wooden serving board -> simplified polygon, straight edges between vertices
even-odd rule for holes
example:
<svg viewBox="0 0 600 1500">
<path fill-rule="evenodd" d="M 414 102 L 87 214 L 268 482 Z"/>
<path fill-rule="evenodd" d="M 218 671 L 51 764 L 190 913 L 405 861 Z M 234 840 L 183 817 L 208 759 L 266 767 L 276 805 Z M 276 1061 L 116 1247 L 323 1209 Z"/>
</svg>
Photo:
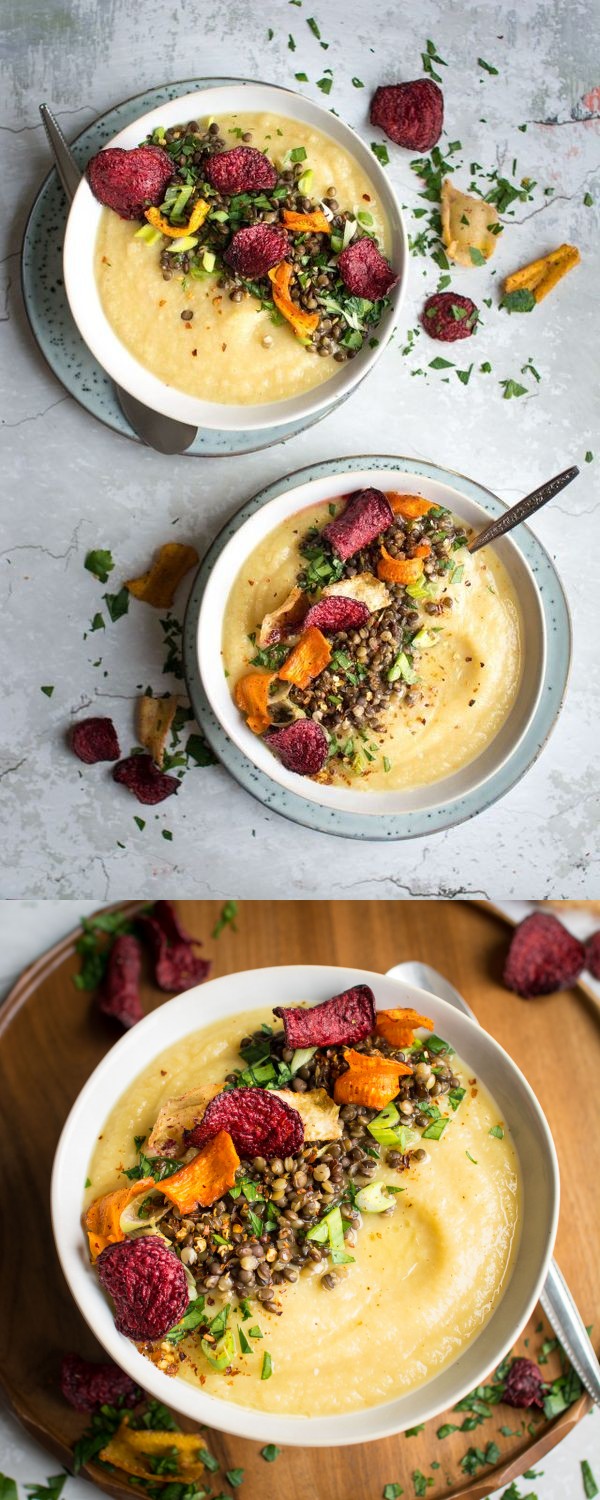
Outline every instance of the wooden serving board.
<svg viewBox="0 0 600 1500">
<path fill-rule="evenodd" d="M 471 902 L 243 902 L 234 933 L 228 926 L 216 942 L 209 937 L 220 911 L 219 902 L 178 902 L 182 922 L 204 942 L 215 976 L 246 968 L 306 961 L 363 966 L 383 971 L 404 958 L 432 962 L 461 990 L 484 1026 L 506 1047 L 528 1077 L 551 1123 L 562 1169 L 562 1206 L 556 1253 L 587 1325 L 599 1320 L 600 1265 L 589 1249 L 600 1240 L 600 1200 L 589 1190 L 590 1154 L 595 1139 L 596 1091 L 585 1082 L 597 1076 L 600 1047 L 596 1007 L 580 989 L 527 1003 L 506 992 L 499 981 L 508 932 L 493 910 Z M 55 1254 L 49 1218 L 49 1180 L 56 1143 L 66 1115 L 88 1075 L 118 1037 L 114 1025 L 95 1010 L 91 994 L 74 989 L 72 979 L 80 964 L 74 950 L 75 932 L 26 970 L 0 1009 L 0 1197 L 4 1227 L 0 1282 L 0 1377 L 8 1403 L 30 1432 L 69 1469 L 72 1445 L 87 1423 L 62 1400 L 57 1381 L 61 1354 L 72 1349 L 91 1359 L 104 1357 L 71 1298 Z M 379 1500 L 385 1484 L 400 1483 L 407 1500 L 415 1496 L 413 1473 L 420 1470 L 429 1480 L 427 1500 L 467 1497 L 480 1500 L 536 1463 L 581 1417 L 590 1404 L 584 1397 L 552 1424 L 542 1423 L 532 1437 L 526 1428 L 531 1415 L 501 1405 L 476 1431 L 438 1440 L 435 1431 L 444 1422 L 461 1421 L 464 1414 L 445 1413 L 411 1439 L 403 1435 L 356 1447 L 325 1450 L 289 1448 L 267 1469 L 258 1444 L 208 1432 L 209 1447 L 222 1464 L 222 1474 L 206 1475 L 207 1489 L 231 1492 L 224 1471 L 235 1466 L 244 1468 L 243 1500 L 261 1500 L 266 1488 L 275 1489 L 280 1500 Z M 499 1444 L 501 1461 L 468 1480 L 459 1463 L 471 1445 L 484 1448 L 490 1440 Z M 538 1308 L 515 1351 L 534 1356 L 549 1329 Z M 131 1500 L 132 1488 L 96 1466 L 87 1475 L 111 1496 Z M 153 1009 L 165 1000 L 145 975 L 143 991 L 145 1009 Z M 524 1416 L 524 1435 L 503 1438 L 499 1427 L 519 1429 Z M 552 1355 L 544 1372 L 552 1379 L 560 1370 Z"/>
</svg>

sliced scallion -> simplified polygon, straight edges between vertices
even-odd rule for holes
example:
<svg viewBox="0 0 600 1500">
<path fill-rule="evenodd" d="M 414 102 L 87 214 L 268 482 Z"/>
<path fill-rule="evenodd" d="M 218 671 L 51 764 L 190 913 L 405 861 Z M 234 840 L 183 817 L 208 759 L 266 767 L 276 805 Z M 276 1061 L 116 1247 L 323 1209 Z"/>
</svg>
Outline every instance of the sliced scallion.
<svg viewBox="0 0 600 1500">
<path fill-rule="evenodd" d="M 201 1341 L 201 1348 L 211 1367 L 220 1372 L 225 1370 L 235 1357 L 235 1344 L 232 1331 L 228 1329 L 220 1340 L 214 1345 L 210 1344 L 205 1337 Z"/>
<path fill-rule="evenodd" d="M 379 1213 L 389 1210 L 393 1202 L 393 1197 L 389 1195 L 386 1185 L 379 1180 L 368 1184 L 356 1193 L 356 1205 L 362 1212 Z"/>
</svg>

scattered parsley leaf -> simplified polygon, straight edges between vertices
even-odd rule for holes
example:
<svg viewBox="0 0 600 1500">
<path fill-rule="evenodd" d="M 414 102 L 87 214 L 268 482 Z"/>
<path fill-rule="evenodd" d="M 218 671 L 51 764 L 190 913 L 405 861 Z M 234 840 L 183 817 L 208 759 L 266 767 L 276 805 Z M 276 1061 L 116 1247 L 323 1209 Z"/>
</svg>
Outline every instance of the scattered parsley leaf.
<svg viewBox="0 0 600 1500">
<path fill-rule="evenodd" d="M 470 258 L 473 265 L 480 266 L 485 265 L 487 259 L 477 247 L 470 246 L 469 249 Z"/>
<path fill-rule="evenodd" d="M 449 361 L 442 357 L 438 356 L 429 362 L 429 368 L 436 370 L 451 368 L 453 368 L 453 362 Z"/>
<path fill-rule="evenodd" d="M 54 685 L 42 685 L 41 690 L 48 698 L 52 697 L 54 690 Z"/>
<path fill-rule="evenodd" d="M 478 65 L 491 75 L 498 75 L 498 69 L 492 65 L 488 63 L 480 57 L 478 60 Z"/>
<path fill-rule="evenodd" d="M 333 79 L 332 78 L 324 77 L 317 81 L 317 86 L 324 94 L 328 95 L 331 91 Z"/>
<path fill-rule="evenodd" d="M 387 166 L 390 160 L 387 148 L 384 143 L 371 142 L 371 150 L 382 166 Z"/>
<path fill-rule="evenodd" d="M 499 382 L 504 391 L 504 395 L 503 399 L 507 400 L 516 397 L 520 397 L 528 393 L 527 388 L 518 383 L 512 379 L 506 379 Z"/>
<path fill-rule="evenodd" d="M 96 612 L 90 624 L 90 631 L 93 632 L 101 629 L 105 629 L 105 623 L 102 615 L 100 612 Z"/>
<path fill-rule="evenodd" d="M 0 1473 L 0 1500 L 18 1500 L 18 1494 L 16 1482 L 11 1478 Z"/>
<path fill-rule="evenodd" d="M 314 18 L 310 17 L 311 18 L 306 18 L 307 24 L 311 30 L 314 36 L 319 40 L 321 39 L 321 33 L 317 22 Z"/>
<path fill-rule="evenodd" d="M 403 1488 L 396 1481 L 385 1485 L 382 1492 L 383 1500 L 400 1500 L 398 1498 L 404 1494 Z"/>
<path fill-rule="evenodd" d="M 145 820 L 138 816 L 139 815 L 134 815 L 134 821 L 141 832 L 146 826 Z"/>
<path fill-rule="evenodd" d="M 268 1463 L 274 1462 L 280 1455 L 283 1450 L 275 1444 L 268 1444 L 260 1450 L 260 1456 Z"/>
<path fill-rule="evenodd" d="M 583 199 L 583 204 L 588 207 L 593 205 L 594 200 L 592 195 L 587 191 Z"/>
<path fill-rule="evenodd" d="M 425 1424 L 423 1423 L 413 1427 L 405 1430 L 404 1437 L 412 1437 L 417 1435 L 424 1430 Z"/>
<path fill-rule="evenodd" d="M 116 594 L 107 593 L 102 596 L 106 602 L 109 615 L 112 622 L 116 622 L 120 618 L 128 613 L 130 598 L 130 594 L 125 586 Z"/>
<path fill-rule="evenodd" d="M 296 44 L 293 36 L 290 33 L 288 36 L 288 49 L 293 52 L 296 50 Z"/>
<path fill-rule="evenodd" d="M 103 584 L 107 581 L 110 573 L 114 568 L 115 564 L 110 550 L 102 549 L 89 550 L 84 561 L 84 567 Z"/>
<path fill-rule="evenodd" d="M 217 921 L 211 935 L 213 939 L 217 939 L 229 924 L 235 933 L 236 931 L 235 920 L 238 913 L 238 901 L 226 901 L 223 906 Z"/>
<path fill-rule="evenodd" d="M 585 454 L 585 463 L 589 463 L 593 462 L 593 458 L 594 456 L 592 451 L 588 450 Z"/>
<path fill-rule="evenodd" d="M 273 1372 L 272 1360 L 270 1354 L 266 1351 L 264 1352 L 261 1370 L 261 1381 L 269 1379 Z"/>
<path fill-rule="evenodd" d="M 467 1149 L 465 1153 L 468 1158 L 473 1164 L 477 1165 L 478 1163 L 470 1154 L 468 1150 Z"/>
<path fill-rule="evenodd" d="M 226 1471 L 225 1476 L 228 1482 L 235 1488 L 239 1487 L 243 1483 L 244 1472 L 244 1468 L 236 1468 Z"/>
<path fill-rule="evenodd" d="M 495 1125 L 488 1132 L 490 1136 L 495 1137 L 501 1140 L 504 1139 L 504 1129 L 499 1125 Z"/>
<path fill-rule="evenodd" d="M 472 363 L 467 370 L 455 370 L 458 379 L 465 385 L 468 385 L 473 367 Z"/>
<path fill-rule="evenodd" d="M 304 72 L 299 72 L 294 75 L 296 80 L 302 82 L 309 82 L 308 75 Z"/>
<path fill-rule="evenodd" d="M 586 1500 L 593 1500 L 600 1493 L 597 1486 L 588 1461 L 584 1459 L 581 1464 L 582 1481 Z"/>
<path fill-rule="evenodd" d="M 173 835 L 171 831 L 167 829 L 162 829 L 162 838 L 168 841 L 172 841 Z"/>
<path fill-rule="evenodd" d="M 352 81 L 352 85 L 356 88 L 364 88 L 364 83 L 358 78 L 353 76 Z"/>
<path fill-rule="evenodd" d="M 506 293 L 500 302 L 500 306 L 504 308 L 510 313 L 515 312 L 526 313 L 532 311 L 536 305 L 536 301 L 533 292 L 526 288 L 522 288 L 511 292 Z"/>
<path fill-rule="evenodd" d="M 204 1467 L 210 1472 L 216 1472 L 219 1468 L 219 1461 L 210 1453 L 208 1449 L 199 1449 L 199 1456 Z"/>
</svg>

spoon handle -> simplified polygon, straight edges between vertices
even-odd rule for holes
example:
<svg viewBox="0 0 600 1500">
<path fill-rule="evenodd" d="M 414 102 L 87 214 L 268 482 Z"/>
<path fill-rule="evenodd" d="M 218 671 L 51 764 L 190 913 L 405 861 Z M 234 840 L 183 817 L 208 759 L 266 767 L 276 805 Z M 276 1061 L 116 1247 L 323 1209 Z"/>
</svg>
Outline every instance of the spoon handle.
<svg viewBox="0 0 600 1500">
<path fill-rule="evenodd" d="M 552 499 L 578 476 L 579 468 L 573 466 L 550 479 L 511 507 L 501 516 L 495 519 L 472 539 L 468 545 L 468 552 L 473 553 L 512 529 Z"/>
<path fill-rule="evenodd" d="M 72 201 L 82 176 L 63 134 L 54 116 L 46 104 L 41 104 L 39 108 L 46 134 L 54 156 L 56 169 L 69 203 Z"/>
</svg>

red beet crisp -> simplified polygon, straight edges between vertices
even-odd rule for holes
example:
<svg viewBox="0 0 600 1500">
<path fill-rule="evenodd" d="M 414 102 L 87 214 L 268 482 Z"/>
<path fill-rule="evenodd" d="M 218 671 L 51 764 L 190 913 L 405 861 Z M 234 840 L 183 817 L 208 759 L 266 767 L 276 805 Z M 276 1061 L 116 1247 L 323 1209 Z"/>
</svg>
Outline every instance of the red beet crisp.
<svg viewBox="0 0 600 1500">
<path fill-rule="evenodd" d="M 338 261 L 338 271 L 346 287 L 352 294 L 373 302 L 383 299 L 399 279 L 372 239 L 365 237 L 352 242 L 340 255 Z"/>
<path fill-rule="evenodd" d="M 358 985 L 319 1005 L 308 1008 L 300 1007 L 278 1007 L 273 1011 L 283 1022 L 287 1046 L 294 1049 L 315 1046 L 354 1044 L 370 1035 L 375 1026 L 375 1002 L 373 993 L 369 986 Z"/>
<path fill-rule="evenodd" d="M 510 945 L 503 976 L 506 987 L 527 999 L 552 992 L 569 987 L 577 979 L 585 964 L 585 950 L 583 945 L 567 931 L 559 920 L 551 914 L 536 912 L 526 918 L 516 929 Z"/>
<path fill-rule="evenodd" d="M 184 1316 L 189 1300 L 187 1279 L 183 1265 L 176 1255 L 158 1236 L 144 1235 L 136 1239 L 129 1239 L 108 1245 L 101 1253 L 96 1263 L 100 1283 L 113 1299 L 115 1310 L 115 1324 L 119 1332 L 136 1341 L 153 1341 L 161 1338 Z"/>
<path fill-rule="evenodd" d="M 207 181 L 222 194 L 229 195 L 273 189 L 277 182 L 277 172 L 274 166 L 262 152 L 254 148 L 246 146 L 240 146 L 230 150 L 216 153 L 206 158 L 202 169 Z"/>
<path fill-rule="evenodd" d="M 421 324 L 430 337 L 441 341 L 452 342 L 470 337 L 474 332 L 479 316 L 479 311 L 476 305 L 470 298 L 450 292 L 436 293 L 427 299 L 420 316 Z"/>
<path fill-rule="evenodd" d="M 92 764 L 102 761 L 117 761 L 121 753 L 117 733 L 112 720 L 107 717 L 92 717 L 82 720 L 73 726 L 70 733 L 71 748 L 81 761 Z"/>
<path fill-rule="evenodd" d="M 390 139 L 400 146 L 419 152 L 429 151 L 436 143 L 442 132 L 444 103 L 442 91 L 434 81 L 429 79 L 421 79 L 394 85 L 380 86 L 374 94 L 370 109 L 370 122 L 384 131 Z"/>
<path fill-rule="evenodd" d="M 121 934 L 115 937 L 110 953 L 106 973 L 98 998 L 98 1006 L 101 1011 L 117 1020 L 127 1029 L 134 1025 L 144 1017 L 139 990 L 139 980 L 141 969 L 141 946 L 133 935 Z"/>
<path fill-rule="evenodd" d="M 300 1150 L 304 1141 L 304 1128 L 299 1113 L 271 1091 L 256 1087 L 240 1087 L 219 1094 L 208 1104 L 202 1120 L 189 1135 L 189 1143 L 200 1147 L 222 1130 L 229 1133 L 240 1156 L 251 1159 L 257 1156 L 284 1158 Z"/>
<path fill-rule="evenodd" d="M 173 163 L 167 153 L 156 145 L 145 145 L 129 150 L 116 147 L 104 149 L 91 159 L 86 169 L 86 174 L 93 194 L 102 204 L 112 209 L 124 219 L 142 219 L 146 205 L 159 205 L 164 197 L 164 192 L 174 173 Z"/>
<path fill-rule="evenodd" d="M 73 1353 L 65 1355 L 61 1361 L 60 1386 L 63 1396 L 77 1411 L 86 1412 L 97 1410 L 104 1405 L 114 1406 L 119 1402 L 126 1407 L 134 1407 L 142 1397 L 142 1392 L 128 1375 L 113 1363 L 93 1363 Z"/>
</svg>

